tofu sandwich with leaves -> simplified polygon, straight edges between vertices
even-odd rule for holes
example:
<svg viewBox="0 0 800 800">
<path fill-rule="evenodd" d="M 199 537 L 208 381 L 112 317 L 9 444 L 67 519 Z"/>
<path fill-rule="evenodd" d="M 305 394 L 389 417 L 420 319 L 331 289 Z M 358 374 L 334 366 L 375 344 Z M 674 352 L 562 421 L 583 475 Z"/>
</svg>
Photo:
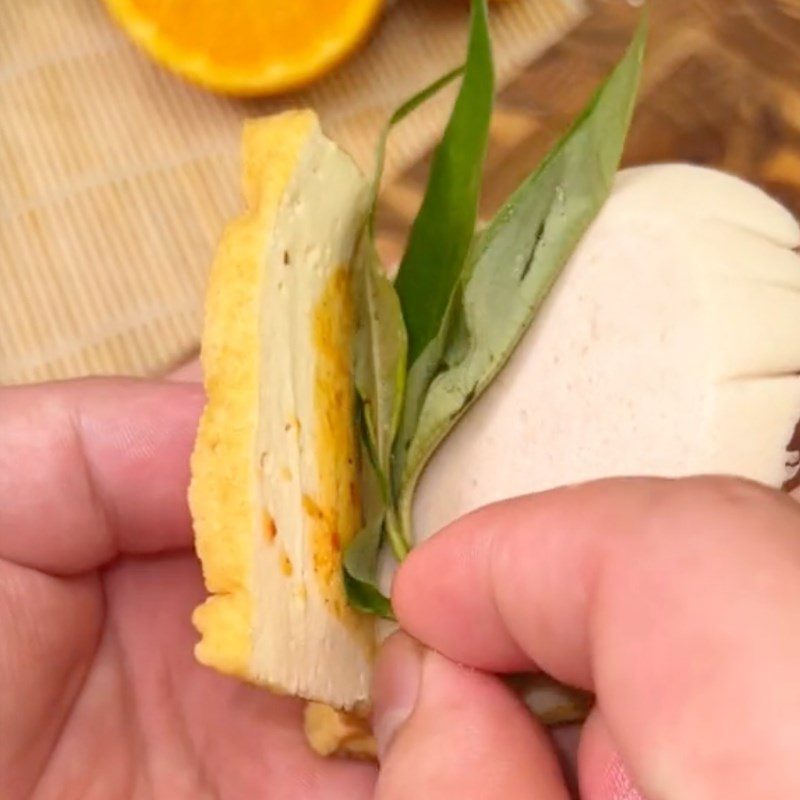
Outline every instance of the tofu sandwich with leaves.
<svg viewBox="0 0 800 800">
<path fill-rule="evenodd" d="M 248 124 L 244 146 L 246 212 L 226 230 L 213 267 L 207 301 L 202 357 L 208 399 L 195 446 L 190 503 L 209 597 L 193 616 L 201 635 L 196 657 L 221 672 L 312 701 L 309 736 L 320 751 L 371 751 L 360 725 L 325 708 L 364 714 L 369 706 L 376 617 L 392 618 L 381 565 L 402 560 L 416 542 L 483 503 L 578 480 L 623 474 L 731 473 L 780 487 L 798 470 L 789 445 L 800 414 L 800 229 L 789 213 L 759 190 L 725 174 L 681 164 L 617 172 L 638 86 L 646 36 L 643 22 L 621 61 L 562 140 L 484 228 L 475 227 L 494 88 L 485 0 L 473 0 L 467 62 L 398 109 L 379 142 L 376 175 L 369 181 L 322 132 L 312 112 L 292 112 Z M 373 227 L 383 154 L 391 127 L 451 81 L 462 80 L 449 123 L 434 154 L 426 194 L 394 283 L 388 279 L 375 251 Z M 534 693 L 533 708 L 547 719 L 565 696 L 549 691 Z"/>
</svg>

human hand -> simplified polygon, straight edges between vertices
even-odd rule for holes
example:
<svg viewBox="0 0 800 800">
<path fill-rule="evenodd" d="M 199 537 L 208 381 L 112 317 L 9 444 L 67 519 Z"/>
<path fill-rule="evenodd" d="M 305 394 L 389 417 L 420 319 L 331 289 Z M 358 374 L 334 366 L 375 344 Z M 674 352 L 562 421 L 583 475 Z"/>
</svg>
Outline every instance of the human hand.
<svg viewBox="0 0 800 800">
<path fill-rule="evenodd" d="M 583 800 L 739 800 L 800 798 L 800 506 L 785 496 L 744 482 L 711 478 L 674 481 L 616 479 L 504 502 L 466 517 L 411 553 L 394 580 L 393 604 L 401 626 L 431 651 L 401 633 L 388 642 L 379 660 L 376 681 L 376 732 L 384 758 L 376 793 L 379 800 L 422 798 L 561 800 L 569 796 L 546 735 L 516 698 L 492 674 L 539 668 L 561 680 L 596 692 L 597 704 L 583 729 L 578 754 L 579 783 Z"/>
<path fill-rule="evenodd" d="M 186 499 L 189 456 L 203 397 L 198 385 L 118 380 L 94 380 L 0 390 L 0 796 L 5 800 L 65 798 L 92 800 L 214 798 L 279 800 L 370 797 L 375 772 L 370 765 L 324 760 L 313 756 L 303 740 L 300 702 L 274 696 L 217 675 L 193 662 L 190 612 L 204 596 L 199 566 L 195 558 Z"/>
</svg>

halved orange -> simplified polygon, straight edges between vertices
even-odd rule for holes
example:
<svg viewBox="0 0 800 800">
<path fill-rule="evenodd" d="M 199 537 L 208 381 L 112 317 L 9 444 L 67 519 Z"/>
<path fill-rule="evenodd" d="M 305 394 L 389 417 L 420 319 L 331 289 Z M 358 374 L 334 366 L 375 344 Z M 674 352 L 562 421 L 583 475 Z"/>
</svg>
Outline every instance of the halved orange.
<svg viewBox="0 0 800 800">
<path fill-rule="evenodd" d="M 104 0 L 112 14 L 133 40 L 158 62 L 191 81 L 219 92 L 242 95 L 267 95 L 298 88 L 319 77 L 340 62 L 362 42 L 379 16 L 384 0 Z"/>
</svg>

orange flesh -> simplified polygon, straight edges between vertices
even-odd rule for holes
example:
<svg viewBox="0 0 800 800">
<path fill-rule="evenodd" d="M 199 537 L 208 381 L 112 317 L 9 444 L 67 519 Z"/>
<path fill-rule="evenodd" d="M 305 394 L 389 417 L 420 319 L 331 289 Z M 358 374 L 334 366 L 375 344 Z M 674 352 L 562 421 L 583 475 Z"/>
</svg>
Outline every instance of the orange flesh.
<svg viewBox="0 0 800 800">
<path fill-rule="evenodd" d="M 131 0 L 130 6 L 143 18 L 153 21 L 161 37 L 184 51 L 201 53 L 219 67 L 250 72 L 257 64 L 300 63 L 314 58 L 327 47 L 337 50 L 341 48 L 340 41 L 352 38 L 352 31 L 360 29 L 374 4 L 341 0 L 240 0 L 225 2 L 218 0 Z"/>
</svg>

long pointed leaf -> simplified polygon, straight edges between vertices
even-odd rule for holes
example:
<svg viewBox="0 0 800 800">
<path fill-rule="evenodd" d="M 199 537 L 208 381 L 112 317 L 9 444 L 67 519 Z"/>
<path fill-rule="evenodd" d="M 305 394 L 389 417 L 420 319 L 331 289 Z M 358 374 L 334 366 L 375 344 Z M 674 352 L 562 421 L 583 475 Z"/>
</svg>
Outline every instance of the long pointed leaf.
<svg viewBox="0 0 800 800">
<path fill-rule="evenodd" d="M 362 433 L 362 477 L 361 484 L 363 527 L 346 550 L 344 560 L 344 582 L 350 605 L 364 612 L 391 618 L 391 604 L 378 588 L 376 572 L 379 551 L 385 535 L 387 512 L 394 504 L 390 475 L 392 449 L 400 419 L 405 386 L 407 342 L 405 326 L 397 294 L 380 261 L 374 243 L 374 214 L 383 168 L 387 141 L 393 127 L 463 73 L 462 66 L 438 79 L 402 104 L 391 116 L 378 141 L 370 212 L 356 249 L 353 268 L 357 323 L 354 347 L 354 371 Z M 397 526 L 390 526 L 389 537 L 398 559 L 408 551 L 408 545 Z"/>
<path fill-rule="evenodd" d="M 608 197 L 620 161 L 635 102 L 646 41 L 646 22 L 644 18 L 625 56 L 568 132 L 537 170 L 516 191 L 480 237 L 473 252 L 464 289 L 462 311 L 464 324 L 451 337 L 447 361 L 453 364 L 437 375 L 424 399 L 418 424 L 409 446 L 401 482 L 401 515 L 408 526 L 413 492 L 422 469 L 436 447 L 497 375 L 530 325 L 573 250 Z"/>
<path fill-rule="evenodd" d="M 416 428 L 424 397 L 441 364 L 446 346 L 453 303 L 460 289 L 476 224 L 481 181 L 488 140 L 494 89 L 494 73 L 485 0 L 473 0 L 467 60 L 460 90 L 442 140 L 434 154 L 426 192 L 418 215 L 413 224 L 408 244 L 395 282 L 408 333 L 410 366 L 407 378 L 402 418 L 395 448 L 396 463 L 394 490 L 398 489 L 396 478 L 403 472 L 407 449 Z"/>
<path fill-rule="evenodd" d="M 434 154 L 427 187 L 421 208 L 413 224 L 407 247 L 395 282 L 409 335 L 409 364 L 413 362 L 440 331 L 455 288 L 458 283 L 475 228 L 483 166 L 488 140 L 494 89 L 494 77 L 486 0 L 473 0 L 468 52 L 463 81 L 444 135 Z"/>
</svg>

